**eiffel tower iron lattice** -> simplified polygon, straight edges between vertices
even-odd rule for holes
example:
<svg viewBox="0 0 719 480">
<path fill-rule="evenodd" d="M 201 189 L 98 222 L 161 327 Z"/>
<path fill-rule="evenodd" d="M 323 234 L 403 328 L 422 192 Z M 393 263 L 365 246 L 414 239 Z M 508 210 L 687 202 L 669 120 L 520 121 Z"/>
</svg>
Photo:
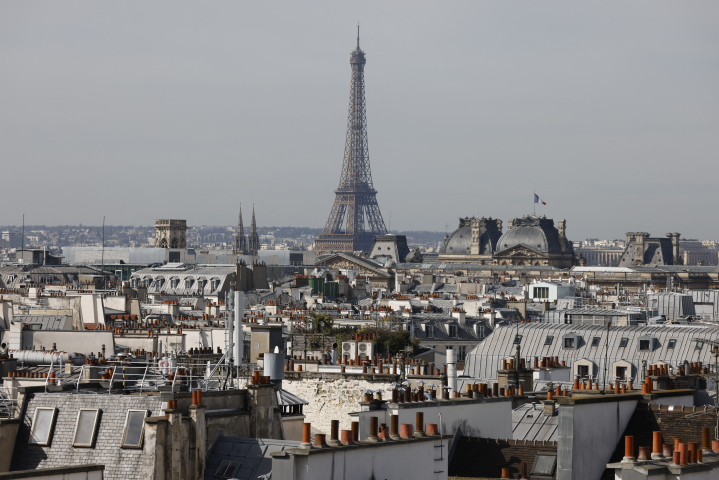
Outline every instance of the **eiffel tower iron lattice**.
<svg viewBox="0 0 719 480">
<path fill-rule="evenodd" d="M 368 149 L 364 70 L 366 62 L 365 54 L 359 47 L 359 26 L 358 28 L 357 47 L 351 54 L 350 61 L 352 72 L 346 140 L 342 170 L 339 185 L 335 191 L 336 195 L 329 217 L 323 231 L 315 240 L 315 251 L 320 254 L 332 251 L 339 252 L 370 251 L 374 235 L 385 235 L 387 231 L 376 198 L 377 191 L 373 188 Z"/>
</svg>

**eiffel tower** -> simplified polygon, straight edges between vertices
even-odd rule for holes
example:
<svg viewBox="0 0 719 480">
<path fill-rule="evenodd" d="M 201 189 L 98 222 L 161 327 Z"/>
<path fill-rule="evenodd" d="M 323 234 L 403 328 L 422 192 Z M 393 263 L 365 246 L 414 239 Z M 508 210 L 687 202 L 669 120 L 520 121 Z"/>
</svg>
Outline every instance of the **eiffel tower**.
<svg viewBox="0 0 719 480">
<path fill-rule="evenodd" d="M 339 185 L 335 191 L 336 195 L 329 217 L 322 233 L 315 240 L 315 250 L 319 255 L 332 251 L 339 252 L 370 251 L 374 235 L 384 235 L 387 231 L 376 198 L 377 191 L 373 188 L 368 150 L 364 71 L 364 67 L 366 63 L 365 54 L 360 48 L 358 27 L 357 47 L 351 54 L 350 62 L 352 72 L 346 140 L 342 170 Z"/>
</svg>

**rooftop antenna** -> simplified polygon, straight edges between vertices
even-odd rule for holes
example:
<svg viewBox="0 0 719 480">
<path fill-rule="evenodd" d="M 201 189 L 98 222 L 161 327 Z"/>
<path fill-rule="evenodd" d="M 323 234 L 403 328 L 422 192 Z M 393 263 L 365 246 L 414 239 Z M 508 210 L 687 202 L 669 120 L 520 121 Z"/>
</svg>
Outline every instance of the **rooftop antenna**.
<svg viewBox="0 0 719 480">
<path fill-rule="evenodd" d="M 358 20 L 358 25 L 357 42 L 357 47 L 358 51 L 360 48 L 359 35 L 360 25 Z"/>
<path fill-rule="evenodd" d="M 21 244 L 21 251 L 25 252 L 24 251 L 24 223 L 25 225 L 24 219 L 25 215 L 23 212 L 23 222 L 22 227 Z M 24 256 L 24 253 L 23 254 Z"/>
<path fill-rule="evenodd" d="M 390 215 L 389 226 L 389 230 L 388 228 L 389 232 L 387 233 L 391 234 L 391 226 L 392 216 L 392 212 L 390 208 Z"/>
<path fill-rule="evenodd" d="M 104 257 L 105 235 L 105 216 L 103 216 L 102 235 L 103 233 L 102 247 L 101 260 L 103 280 L 103 290 L 107 289 L 106 288 L 106 284 L 104 266 Z"/>
</svg>

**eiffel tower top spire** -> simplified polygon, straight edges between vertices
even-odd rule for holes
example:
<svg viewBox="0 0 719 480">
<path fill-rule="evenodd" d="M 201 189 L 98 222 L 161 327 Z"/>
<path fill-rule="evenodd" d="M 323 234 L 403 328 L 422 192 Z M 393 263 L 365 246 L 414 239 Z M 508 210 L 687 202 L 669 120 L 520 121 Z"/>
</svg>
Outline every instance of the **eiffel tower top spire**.
<svg viewBox="0 0 719 480">
<path fill-rule="evenodd" d="M 331 251 L 355 251 L 362 250 L 369 251 L 374 235 L 384 235 L 387 231 L 376 198 L 376 191 L 373 186 L 368 149 L 364 70 L 366 62 L 365 53 L 359 47 L 359 23 L 358 25 L 357 48 L 351 52 L 350 61 L 352 72 L 345 149 L 339 185 L 335 191 L 336 197 L 329 218 L 321 235 L 317 238 L 315 248 L 320 253 Z"/>
<path fill-rule="evenodd" d="M 233 252 L 236 255 L 241 255 L 246 253 L 247 249 L 247 239 L 244 233 L 244 230 L 242 216 L 241 203 L 240 205 L 239 216 L 234 245 Z"/>
<path fill-rule="evenodd" d="M 251 255 L 257 255 L 257 251 L 261 248 L 260 247 L 259 237 L 257 232 L 255 215 L 254 204 L 253 205 L 253 209 L 251 226 L 251 230 L 247 240 L 247 249 Z"/>
</svg>

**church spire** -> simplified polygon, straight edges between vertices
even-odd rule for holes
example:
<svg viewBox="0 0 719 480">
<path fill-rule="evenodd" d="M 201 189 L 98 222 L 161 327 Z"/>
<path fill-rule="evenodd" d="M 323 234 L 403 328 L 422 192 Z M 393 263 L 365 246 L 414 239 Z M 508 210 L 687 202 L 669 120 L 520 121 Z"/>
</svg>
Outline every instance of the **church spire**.
<svg viewBox="0 0 719 480">
<path fill-rule="evenodd" d="M 253 205 L 253 211 L 252 216 L 251 231 L 247 240 L 247 249 L 250 255 L 257 255 L 257 252 L 260 248 L 259 237 L 257 231 L 255 215 L 254 204 Z"/>
<path fill-rule="evenodd" d="M 233 251 L 234 255 L 241 255 L 246 254 L 247 248 L 247 239 L 244 233 L 244 230 L 242 216 L 241 203 L 240 205 L 239 218 L 238 223 Z"/>
</svg>

